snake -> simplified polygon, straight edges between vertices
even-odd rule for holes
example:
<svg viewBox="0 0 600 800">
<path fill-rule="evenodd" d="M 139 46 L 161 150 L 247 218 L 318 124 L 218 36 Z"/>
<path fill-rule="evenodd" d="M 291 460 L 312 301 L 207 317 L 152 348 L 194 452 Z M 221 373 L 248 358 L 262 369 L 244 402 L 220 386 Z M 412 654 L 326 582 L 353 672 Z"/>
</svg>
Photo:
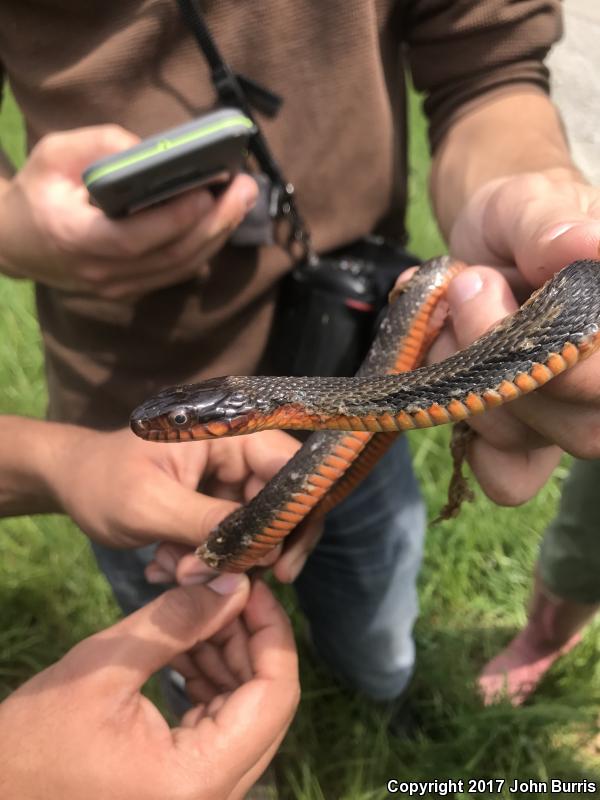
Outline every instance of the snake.
<svg viewBox="0 0 600 800">
<path fill-rule="evenodd" d="M 448 255 L 425 262 L 399 290 L 393 292 L 384 318 L 365 360 L 354 377 L 227 376 L 166 388 L 137 407 L 129 418 L 132 431 L 146 441 L 181 442 L 244 434 L 270 429 L 314 431 L 293 457 L 253 499 L 224 519 L 197 550 L 197 555 L 216 570 L 247 571 L 305 521 L 322 516 L 353 490 L 403 431 L 461 422 L 529 394 L 593 353 L 600 345 L 600 260 L 580 260 L 567 265 L 531 295 L 527 301 L 467 347 L 434 364 L 422 365 L 425 356 L 444 323 L 444 315 L 438 312 L 451 280 L 467 266 Z"/>
</svg>

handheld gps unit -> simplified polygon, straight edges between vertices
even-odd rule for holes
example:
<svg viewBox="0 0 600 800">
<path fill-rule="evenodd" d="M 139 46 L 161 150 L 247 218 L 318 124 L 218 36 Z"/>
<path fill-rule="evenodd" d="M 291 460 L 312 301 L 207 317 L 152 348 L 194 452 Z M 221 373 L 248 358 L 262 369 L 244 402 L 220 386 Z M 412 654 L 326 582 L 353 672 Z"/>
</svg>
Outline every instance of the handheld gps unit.
<svg viewBox="0 0 600 800">
<path fill-rule="evenodd" d="M 197 119 L 148 138 L 133 147 L 95 162 L 88 166 L 82 174 L 83 181 L 88 190 L 92 204 L 101 208 L 108 217 L 121 217 L 198 186 L 225 183 L 240 170 L 250 136 L 256 131 L 254 123 L 238 109 L 222 108 Z"/>
</svg>

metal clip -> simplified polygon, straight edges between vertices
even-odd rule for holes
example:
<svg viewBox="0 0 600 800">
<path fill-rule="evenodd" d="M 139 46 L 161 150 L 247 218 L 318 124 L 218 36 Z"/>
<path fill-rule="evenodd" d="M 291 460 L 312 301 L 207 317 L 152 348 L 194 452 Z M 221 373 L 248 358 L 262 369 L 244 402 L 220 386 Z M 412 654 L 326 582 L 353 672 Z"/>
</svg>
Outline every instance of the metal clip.
<svg viewBox="0 0 600 800">
<path fill-rule="evenodd" d="M 294 198 L 294 186 L 288 182 L 277 191 L 275 218 L 286 221 L 289 226 L 289 233 L 284 242 L 285 247 L 294 261 L 301 260 L 314 261 L 317 257 L 312 246 L 310 233 L 297 208 Z"/>
</svg>

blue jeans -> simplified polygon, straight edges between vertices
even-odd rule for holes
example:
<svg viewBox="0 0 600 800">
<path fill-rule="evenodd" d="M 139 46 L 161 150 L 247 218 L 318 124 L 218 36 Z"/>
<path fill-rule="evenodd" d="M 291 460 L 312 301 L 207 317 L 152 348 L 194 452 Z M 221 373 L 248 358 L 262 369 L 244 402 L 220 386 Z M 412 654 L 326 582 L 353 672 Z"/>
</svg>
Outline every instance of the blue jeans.
<svg viewBox="0 0 600 800">
<path fill-rule="evenodd" d="M 413 474 L 406 439 L 400 439 L 353 494 L 328 515 L 323 536 L 295 584 L 300 605 L 309 622 L 313 642 L 319 655 L 343 681 L 378 701 L 390 700 L 400 696 L 410 679 L 414 665 L 412 630 L 418 611 L 416 580 L 421 563 L 425 526 L 424 506 Z M 162 590 L 145 582 L 142 570 L 152 557 L 153 547 L 127 552 L 113 550 L 94 544 L 93 548 L 99 565 L 106 575 L 124 612 L 129 613 L 157 596 Z"/>
</svg>

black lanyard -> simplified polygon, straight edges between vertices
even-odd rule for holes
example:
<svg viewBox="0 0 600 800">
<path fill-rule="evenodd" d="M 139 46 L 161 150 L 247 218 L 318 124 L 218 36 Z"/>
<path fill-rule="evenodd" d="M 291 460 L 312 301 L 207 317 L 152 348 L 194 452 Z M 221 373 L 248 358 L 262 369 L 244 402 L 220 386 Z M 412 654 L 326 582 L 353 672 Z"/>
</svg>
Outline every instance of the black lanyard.
<svg viewBox="0 0 600 800">
<path fill-rule="evenodd" d="M 233 72 L 220 53 L 198 7 L 196 0 L 177 0 L 182 17 L 192 32 L 209 66 L 213 85 L 221 103 L 239 108 L 256 125 L 256 133 L 250 138 L 249 149 L 263 172 L 268 176 L 272 185 L 270 215 L 276 221 L 285 221 L 289 226 L 289 235 L 284 244 L 294 257 L 313 259 L 313 253 L 309 232 L 296 204 L 293 185 L 286 180 L 269 147 L 252 110 L 252 106 L 270 117 L 275 117 L 281 105 L 283 99 L 254 81 Z"/>
</svg>

